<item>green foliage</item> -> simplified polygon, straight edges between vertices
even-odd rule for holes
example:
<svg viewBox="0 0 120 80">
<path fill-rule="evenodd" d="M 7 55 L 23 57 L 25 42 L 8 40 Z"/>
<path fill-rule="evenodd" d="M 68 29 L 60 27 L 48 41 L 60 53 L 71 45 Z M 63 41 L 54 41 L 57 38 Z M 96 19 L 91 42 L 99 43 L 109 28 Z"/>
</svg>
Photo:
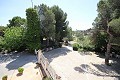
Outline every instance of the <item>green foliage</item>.
<svg viewBox="0 0 120 80">
<path fill-rule="evenodd" d="M 68 40 L 70 41 L 74 40 L 73 39 L 72 33 L 73 35 L 72 28 L 71 27 L 67 27 L 67 34 L 66 32 Z"/>
<path fill-rule="evenodd" d="M 105 51 L 106 50 L 108 38 L 107 33 L 103 32 L 98 32 L 96 35 L 94 42 L 95 43 L 95 47 L 96 51 Z"/>
<path fill-rule="evenodd" d="M 24 38 L 25 32 L 24 28 L 20 27 L 10 27 L 12 28 L 7 28 L 4 33 L 5 33 L 4 36 L 4 45 L 5 49 L 7 49 L 10 50 L 8 49 L 13 50 L 18 50 L 22 47 L 24 46 Z"/>
<path fill-rule="evenodd" d="M 7 27 L 1 26 L 0 27 L 0 36 L 4 36 L 4 32 Z"/>
<path fill-rule="evenodd" d="M 48 77 L 47 77 L 43 80 L 54 80 L 52 78 Z"/>
<path fill-rule="evenodd" d="M 28 48 L 30 52 L 33 52 L 36 48 L 37 50 L 40 49 L 40 38 L 41 34 L 40 23 L 37 12 L 36 10 L 32 8 L 28 8 L 26 11 L 27 21 L 27 29 L 25 37 L 26 35 L 26 42 L 27 48 Z"/>
<path fill-rule="evenodd" d="M 24 69 L 25 68 L 19 67 L 18 70 L 19 73 L 23 73 Z"/>
<path fill-rule="evenodd" d="M 83 52 L 85 50 L 83 48 L 79 48 L 78 51 L 79 52 Z"/>
<path fill-rule="evenodd" d="M 94 45 L 92 43 L 91 36 L 87 35 L 82 38 L 83 39 L 80 38 L 79 42 L 80 46 L 79 44 L 80 48 L 82 48 L 83 50 L 92 51 L 94 49 Z"/>
<path fill-rule="evenodd" d="M 63 12 L 63 10 L 57 6 L 54 6 L 51 8 L 54 14 L 55 14 L 55 18 L 56 24 L 55 22 L 56 30 L 55 28 L 56 32 L 56 40 L 58 41 L 62 41 L 63 37 L 66 37 L 67 29 L 68 24 L 70 24 L 66 21 L 67 17 L 67 14 Z M 59 37 L 58 38 L 58 36 L 59 36 Z"/>
<path fill-rule="evenodd" d="M 76 39 L 77 42 L 85 40 L 84 39 L 84 31 L 79 30 L 81 31 L 78 30 L 76 31 L 74 31 L 74 36 L 75 36 L 77 40 Z"/>
<path fill-rule="evenodd" d="M 67 28 L 69 23 L 66 21 L 67 15 L 68 14 L 64 13 L 62 9 L 57 6 L 54 6 L 50 8 L 50 7 L 44 4 L 39 5 L 41 6 L 36 6 L 36 9 L 39 9 L 37 10 L 41 9 L 41 11 L 38 11 L 39 17 L 43 17 L 45 19 L 41 19 L 41 34 L 42 32 L 41 37 L 42 38 L 45 38 L 47 42 L 46 43 L 46 47 L 49 47 L 50 45 L 50 41 L 54 42 L 54 44 L 52 45 L 59 47 L 60 47 L 59 44 L 59 42 L 62 42 L 63 37 L 66 37 L 67 35 Z M 41 38 L 41 42 L 43 46 L 44 44 L 42 40 Z"/>
<path fill-rule="evenodd" d="M 25 19 L 18 16 L 13 17 L 10 21 L 9 19 L 9 24 L 6 26 L 11 27 L 17 27 L 15 26 L 19 27 L 24 26 L 25 28 L 26 24 L 26 20 Z"/>
<path fill-rule="evenodd" d="M 43 15 L 44 16 L 44 20 L 41 20 L 42 25 L 41 23 L 42 26 L 41 27 L 42 38 L 46 38 L 47 40 L 47 44 L 46 45 L 47 47 L 50 46 L 50 40 L 54 41 L 53 40 L 55 39 L 55 24 L 56 20 L 55 22 L 55 16 L 51 9 L 46 5 L 42 4 L 43 5 L 38 6 L 38 10 L 41 9 L 42 6 L 43 13 L 41 13 L 43 14 L 39 13 L 39 16 Z"/>
<path fill-rule="evenodd" d="M 75 43 L 73 45 L 73 49 L 74 51 L 78 51 L 79 47 L 79 44 Z"/>
<path fill-rule="evenodd" d="M 5 30 L 7 27 L 1 26 L 0 27 L 0 32 Z"/>
<path fill-rule="evenodd" d="M 43 7 L 43 13 L 45 17 L 45 20 L 42 21 L 42 26 L 43 24 L 42 30 L 42 34 L 44 38 L 50 38 L 54 39 L 55 37 L 55 24 L 56 20 L 55 22 L 55 16 L 51 9 L 48 7 L 46 7 L 48 6 L 43 4 L 39 7 Z"/>
<path fill-rule="evenodd" d="M 116 39 L 119 35 L 120 33 L 119 30 L 120 32 L 120 18 L 119 20 L 120 14 L 120 8 L 119 3 L 120 5 L 120 0 L 100 0 L 97 5 L 98 16 L 96 18 L 93 24 L 94 26 L 94 32 L 95 30 L 94 34 L 95 33 L 93 38 L 94 40 L 95 48 L 99 50 L 99 51 L 103 51 L 106 52 L 106 50 L 107 44 L 113 43 L 112 44 L 118 45 L 120 43 L 115 43 L 120 41 Z M 111 35 L 113 36 L 113 40 L 111 39 Z M 103 33 L 102 35 L 103 31 L 105 31 L 104 34 Z M 108 48 L 107 48 L 108 50 L 107 51 L 110 49 Z"/>
<path fill-rule="evenodd" d="M 115 9 L 112 15 L 112 18 L 115 19 L 120 17 L 120 9 Z"/>
<path fill-rule="evenodd" d="M 120 51 L 120 49 L 118 49 L 120 46 L 120 35 L 119 37 L 120 33 L 120 18 L 116 19 L 114 19 L 109 23 L 110 29 L 111 27 L 113 34 L 114 32 L 113 36 L 114 34 L 112 41 L 111 42 L 114 46 L 113 47 L 116 51 Z"/>
<path fill-rule="evenodd" d="M 55 24 L 54 26 L 55 22 L 55 17 L 51 10 L 48 9 L 45 13 L 45 20 L 43 22 L 43 26 L 44 26 L 42 30 L 44 34 L 43 34 L 45 37 L 50 39 L 50 38 L 54 39 L 55 37 Z"/>
<path fill-rule="evenodd" d="M 79 51 L 85 50 L 84 51 L 86 50 L 87 51 L 93 51 L 94 47 L 94 45 L 92 43 L 92 38 L 91 40 L 92 33 L 91 35 L 92 31 L 91 33 L 92 29 L 87 29 L 89 30 L 78 30 L 74 32 L 74 36 L 76 37 L 77 41 L 78 44 L 79 42 L 79 48 L 80 50 Z"/>
<path fill-rule="evenodd" d="M 0 36 L 0 52 L 3 50 L 4 46 L 4 38 Z"/>
<path fill-rule="evenodd" d="M 2 77 L 2 80 L 7 80 L 8 76 L 6 75 Z"/>
<path fill-rule="evenodd" d="M 113 19 L 110 23 L 109 21 L 109 25 L 114 33 L 120 34 L 120 18 L 118 19 Z"/>
</svg>

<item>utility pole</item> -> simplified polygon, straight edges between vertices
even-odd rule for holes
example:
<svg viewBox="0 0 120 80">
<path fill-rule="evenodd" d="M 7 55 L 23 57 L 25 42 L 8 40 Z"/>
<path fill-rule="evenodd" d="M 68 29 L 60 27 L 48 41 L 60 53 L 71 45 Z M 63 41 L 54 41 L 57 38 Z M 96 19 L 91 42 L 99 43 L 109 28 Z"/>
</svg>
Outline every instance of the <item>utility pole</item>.
<svg viewBox="0 0 120 80">
<path fill-rule="evenodd" d="M 32 6 L 33 9 L 33 1 L 31 0 Z"/>
</svg>

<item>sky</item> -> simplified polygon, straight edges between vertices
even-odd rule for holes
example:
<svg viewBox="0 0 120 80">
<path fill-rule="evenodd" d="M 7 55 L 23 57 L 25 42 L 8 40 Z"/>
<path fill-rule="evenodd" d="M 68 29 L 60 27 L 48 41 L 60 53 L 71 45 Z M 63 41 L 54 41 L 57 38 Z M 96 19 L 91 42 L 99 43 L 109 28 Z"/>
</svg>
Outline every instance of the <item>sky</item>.
<svg viewBox="0 0 120 80">
<path fill-rule="evenodd" d="M 63 11 L 67 13 L 67 19 L 69 22 L 69 26 L 72 27 L 73 30 L 84 30 L 88 29 L 92 27 L 92 24 L 94 20 L 97 15 L 97 4 L 99 0 L 32 0 L 33 1 L 33 5 L 39 5 L 43 3 L 51 7 L 51 6 L 56 5 L 58 5 Z M 10 23 L 7 21 L 11 19 L 15 16 L 19 16 L 23 18 L 26 18 L 26 12 L 25 12 L 27 8 L 32 7 L 32 5 L 31 0 L 4 0 L 0 0 L 0 25 L 6 26 L 6 24 Z"/>
</svg>

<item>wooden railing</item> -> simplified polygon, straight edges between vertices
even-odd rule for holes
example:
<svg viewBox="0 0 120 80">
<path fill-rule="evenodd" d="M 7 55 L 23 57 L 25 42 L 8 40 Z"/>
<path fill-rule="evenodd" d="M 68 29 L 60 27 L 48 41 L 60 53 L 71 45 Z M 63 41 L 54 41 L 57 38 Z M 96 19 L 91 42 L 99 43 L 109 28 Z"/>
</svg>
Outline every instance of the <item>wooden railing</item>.
<svg viewBox="0 0 120 80">
<path fill-rule="evenodd" d="M 38 63 L 41 64 L 48 78 L 49 77 L 53 78 L 53 80 L 61 80 L 61 77 L 57 75 L 55 71 L 50 64 L 47 58 L 45 58 L 40 49 L 38 52 Z"/>
</svg>

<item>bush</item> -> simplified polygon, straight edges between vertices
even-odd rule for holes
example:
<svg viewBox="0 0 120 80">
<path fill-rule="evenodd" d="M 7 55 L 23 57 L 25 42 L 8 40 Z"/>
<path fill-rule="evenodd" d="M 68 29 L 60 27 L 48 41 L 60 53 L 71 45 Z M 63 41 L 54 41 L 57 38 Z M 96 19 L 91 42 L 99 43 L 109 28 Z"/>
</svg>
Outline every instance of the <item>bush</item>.
<svg viewBox="0 0 120 80">
<path fill-rule="evenodd" d="M 4 44 L 5 49 L 10 50 L 18 50 L 22 47 L 24 46 L 24 36 L 25 32 L 24 28 L 20 27 L 10 27 L 12 28 L 7 28 L 5 31 L 4 37 L 5 45 Z"/>
<path fill-rule="evenodd" d="M 3 48 L 4 44 L 4 38 L 0 36 L 0 53 L 4 47 Z"/>
<path fill-rule="evenodd" d="M 95 51 L 97 52 L 101 52 L 105 53 L 107 48 L 108 34 L 105 32 L 97 32 L 93 38 L 93 43 L 95 46 Z"/>
<path fill-rule="evenodd" d="M 27 47 L 29 51 L 30 52 L 34 52 L 35 49 L 38 50 L 40 49 L 40 42 L 39 44 L 33 43 L 31 43 L 27 45 Z"/>
<path fill-rule="evenodd" d="M 78 51 L 79 52 L 85 51 L 84 50 L 83 48 L 79 48 Z"/>
<path fill-rule="evenodd" d="M 46 78 L 42 80 L 54 80 L 52 78 L 46 77 Z"/>
<path fill-rule="evenodd" d="M 79 44 L 75 43 L 74 45 L 73 43 L 73 49 L 74 51 L 78 51 L 79 47 Z"/>
<path fill-rule="evenodd" d="M 7 75 L 6 75 L 2 77 L 2 80 L 7 80 L 8 76 L 7 78 Z"/>
<path fill-rule="evenodd" d="M 23 73 L 24 69 L 25 68 L 19 67 L 18 70 L 19 73 Z"/>
</svg>

